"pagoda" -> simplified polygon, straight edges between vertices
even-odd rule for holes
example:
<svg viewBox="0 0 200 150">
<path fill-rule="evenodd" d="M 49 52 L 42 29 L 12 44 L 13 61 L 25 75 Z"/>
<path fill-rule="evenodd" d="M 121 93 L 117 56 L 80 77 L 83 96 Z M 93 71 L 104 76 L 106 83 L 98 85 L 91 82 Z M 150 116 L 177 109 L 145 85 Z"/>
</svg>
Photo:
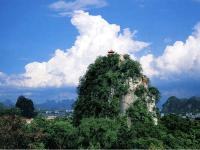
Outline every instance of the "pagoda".
<svg viewBox="0 0 200 150">
<path fill-rule="evenodd" d="M 114 54 L 115 53 L 112 49 L 108 51 L 108 56 L 110 56 Z"/>
</svg>

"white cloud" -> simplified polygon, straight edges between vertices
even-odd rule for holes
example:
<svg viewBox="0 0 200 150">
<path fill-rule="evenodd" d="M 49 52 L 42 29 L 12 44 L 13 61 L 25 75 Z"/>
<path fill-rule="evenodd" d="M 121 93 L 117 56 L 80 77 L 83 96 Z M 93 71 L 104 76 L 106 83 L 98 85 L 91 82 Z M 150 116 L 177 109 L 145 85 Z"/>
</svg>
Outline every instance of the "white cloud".
<svg viewBox="0 0 200 150">
<path fill-rule="evenodd" d="M 23 84 L 22 83 L 24 79 L 25 78 L 21 75 L 17 75 L 13 74 L 14 75 L 8 75 L 2 72 L 0 72 L 0 87 L 5 86 L 11 86 L 15 85 L 19 86 Z"/>
<path fill-rule="evenodd" d="M 0 85 L 9 85 L 13 86 L 37 88 L 38 87 L 52 87 L 73 86 L 78 84 L 79 77 L 85 73 L 87 66 L 93 62 L 97 56 L 106 55 L 108 50 L 112 49 L 121 54 L 129 53 L 133 59 L 135 57 L 135 53 L 150 45 L 145 42 L 135 40 L 134 35 L 136 31 L 131 32 L 128 28 L 121 31 L 120 26 L 115 24 L 110 24 L 100 16 L 93 16 L 86 12 L 80 11 L 76 11 L 72 17 L 71 22 L 77 29 L 79 33 L 72 47 L 66 50 L 57 49 L 51 59 L 45 62 L 31 62 L 25 66 L 25 72 L 22 74 L 9 76 L 1 72 L 0 73 Z M 200 69 L 200 24 L 197 24 L 194 28 L 194 32 L 187 38 L 185 42 L 177 41 L 172 45 L 167 45 L 162 55 L 157 57 L 152 54 L 145 55 L 138 59 L 142 65 L 145 74 L 150 77 L 169 78 L 173 78 L 187 76 L 199 79 Z"/>
<path fill-rule="evenodd" d="M 130 53 L 134 58 L 134 53 L 148 46 L 148 43 L 134 40 L 134 33 L 136 32 L 131 32 L 128 28 L 123 30 L 122 33 L 119 25 L 114 24 L 110 24 L 100 16 L 93 16 L 86 12 L 79 11 L 74 13 L 71 20 L 72 24 L 76 27 L 79 33 L 73 46 L 65 51 L 63 50 L 57 49 L 53 57 L 49 60 L 45 62 L 34 62 L 30 63 L 25 66 L 25 73 L 12 77 L 7 77 L 7 84 L 11 84 L 16 85 L 22 87 L 59 87 L 67 85 L 78 85 L 79 77 L 84 74 L 89 64 L 93 63 L 97 56 L 102 55 L 106 55 L 108 50 L 112 49 L 121 54 Z"/>
<path fill-rule="evenodd" d="M 143 66 L 145 70 L 143 71 L 149 76 L 158 76 L 162 78 L 171 78 L 174 76 L 190 76 L 194 78 L 199 78 L 200 70 L 200 24 L 197 24 L 194 29 L 194 32 L 189 36 L 185 42 L 180 41 L 176 41 L 173 45 L 168 45 L 165 49 L 162 55 L 158 57 L 155 57 L 151 54 L 144 56 L 140 59 Z"/>
<path fill-rule="evenodd" d="M 145 74 L 149 76 L 153 76 L 158 75 L 158 71 L 154 69 L 153 65 L 155 57 L 154 59 L 154 56 L 152 54 L 148 54 L 148 55 L 143 56 L 140 58 L 140 62 L 142 65 L 142 66 L 144 73 Z"/>
<path fill-rule="evenodd" d="M 106 0 L 79 0 L 71 1 L 67 2 L 63 0 L 59 0 L 59 1 L 53 3 L 49 5 L 49 9 L 50 8 L 55 11 L 57 11 L 60 16 L 63 16 L 68 15 L 77 10 L 87 10 L 91 8 L 98 8 L 106 6 L 107 4 Z"/>
</svg>

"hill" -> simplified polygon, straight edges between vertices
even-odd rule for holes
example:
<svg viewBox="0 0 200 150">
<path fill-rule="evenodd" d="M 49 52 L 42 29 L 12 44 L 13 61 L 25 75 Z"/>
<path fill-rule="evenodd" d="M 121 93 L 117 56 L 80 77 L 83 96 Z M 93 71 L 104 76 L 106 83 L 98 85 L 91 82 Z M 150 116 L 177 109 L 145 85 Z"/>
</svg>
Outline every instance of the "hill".
<svg viewBox="0 0 200 150">
<path fill-rule="evenodd" d="M 70 110 L 72 109 L 72 105 L 73 105 L 75 101 L 72 99 L 66 99 L 64 100 L 59 101 L 53 100 L 48 100 L 42 103 L 38 104 L 35 105 L 36 109 L 41 110 L 67 110 L 65 109 Z"/>
<path fill-rule="evenodd" d="M 78 98 L 75 103 L 74 112 L 74 121 L 78 123 L 80 122 L 82 118 L 91 117 L 105 117 L 114 118 L 120 115 L 128 115 L 128 117 L 132 118 L 133 113 L 138 107 L 138 111 L 143 109 L 143 113 L 149 115 L 151 119 L 153 119 L 156 124 L 157 120 L 156 108 L 155 104 L 160 96 L 159 92 L 156 88 L 151 86 L 149 79 L 144 75 L 143 76 L 141 65 L 137 61 L 133 60 L 127 55 L 120 55 L 110 51 L 107 56 L 102 56 L 97 58 L 93 64 L 89 65 L 88 69 L 86 73 L 80 80 L 78 88 Z"/>
<path fill-rule="evenodd" d="M 177 114 L 194 113 L 200 113 L 200 97 L 196 97 L 194 96 L 190 98 L 184 98 L 180 99 L 174 96 L 173 96 L 169 98 L 168 99 L 163 105 L 162 111 L 160 112 L 165 113 L 173 113 Z"/>
</svg>

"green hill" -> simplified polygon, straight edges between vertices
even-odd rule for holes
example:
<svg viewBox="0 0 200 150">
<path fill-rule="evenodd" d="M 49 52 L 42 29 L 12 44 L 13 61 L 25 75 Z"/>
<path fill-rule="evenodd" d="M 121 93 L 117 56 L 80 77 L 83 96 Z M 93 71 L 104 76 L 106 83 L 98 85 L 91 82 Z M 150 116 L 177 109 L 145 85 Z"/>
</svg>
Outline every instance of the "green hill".
<svg viewBox="0 0 200 150">
<path fill-rule="evenodd" d="M 132 113 L 128 113 L 133 109 L 137 109 L 137 103 L 141 103 L 145 108 L 144 108 L 154 121 L 155 123 L 157 122 L 156 109 L 155 103 L 159 99 L 160 95 L 159 91 L 154 87 L 152 87 L 150 83 L 148 78 L 142 74 L 142 70 L 141 66 L 138 62 L 133 60 L 127 55 L 121 55 L 114 53 L 106 56 L 102 56 L 97 58 L 95 62 L 89 66 L 87 71 L 85 75 L 80 79 L 80 83 L 78 89 L 78 98 L 75 104 L 74 111 L 74 122 L 79 123 L 82 118 L 93 117 L 106 117 L 113 118 L 117 117 L 121 114 L 126 114 L 130 117 Z"/>
<path fill-rule="evenodd" d="M 194 96 L 190 98 L 184 98 L 180 99 L 174 96 L 173 96 L 169 98 L 168 99 L 165 104 L 164 104 L 162 109 L 162 113 L 173 113 L 177 114 L 194 113 L 200 113 L 200 97 L 196 97 Z"/>
</svg>

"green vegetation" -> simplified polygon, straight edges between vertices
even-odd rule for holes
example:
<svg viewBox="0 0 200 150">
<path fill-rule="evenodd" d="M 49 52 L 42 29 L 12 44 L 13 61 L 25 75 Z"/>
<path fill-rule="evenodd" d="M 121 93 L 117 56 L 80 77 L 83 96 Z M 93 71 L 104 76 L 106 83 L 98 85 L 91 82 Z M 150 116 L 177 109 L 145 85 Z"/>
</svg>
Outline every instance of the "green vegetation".
<svg viewBox="0 0 200 150">
<path fill-rule="evenodd" d="M 1 103 L 0 104 L 0 116 L 5 116 L 3 115 L 11 116 L 16 115 L 20 115 L 21 113 L 20 109 L 16 108 L 9 108 L 5 106 Z"/>
<path fill-rule="evenodd" d="M 34 111 L 34 106 L 32 100 L 24 97 L 25 96 L 19 96 L 16 103 L 16 108 L 19 108 L 21 111 L 21 115 L 24 117 L 31 118 L 35 116 L 36 114 Z"/>
<path fill-rule="evenodd" d="M 162 112 L 165 113 L 173 113 L 177 114 L 194 113 L 200 113 L 200 98 L 198 97 L 192 97 L 188 99 L 184 98 L 185 99 L 180 99 L 174 96 L 173 96 L 169 98 L 168 99 L 167 101 L 163 106 Z"/>
<path fill-rule="evenodd" d="M 120 112 L 120 101 L 121 95 L 125 94 L 128 89 L 128 85 L 124 84 L 127 78 L 131 76 L 139 76 L 141 71 L 140 65 L 134 61 L 131 61 L 128 56 L 126 60 L 120 66 L 119 57 L 121 57 L 117 54 L 107 57 L 106 56 L 97 58 L 94 64 L 91 64 L 88 68 L 88 70 L 85 75 L 81 78 L 80 83 L 78 87 L 78 98 L 75 104 L 74 111 L 74 120 L 76 124 L 79 124 L 81 119 L 87 117 L 109 117 L 113 118 L 118 116 Z M 132 69 L 126 69 L 130 67 Z"/>
<path fill-rule="evenodd" d="M 118 148 L 149 148 L 156 149 L 160 148 L 163 149 L 192 148 L 196 149 L 200 147 L 200 122 L 196 120 L 192 120 L 184 119 L 180 117 L 173 115 L 170 115 L 162 117 L 157 126 L 147 121 L 144 124 L 142 121 L 138 121 L 130 126 L 128 126 L 127 122 L 127 118 L 121 117 L 115 119 L 103 118 L 86 118 L 82 119 L 80 125 L 76 127 L 72 124 L 72 120 L 68 119 L 62 119 L 48 120 L 39 117 L 34 119 L 30 124 L 26 124 L 24 120 L 20 117 L 6 116 L 0 118 L 0 148 L 44 148 L 48 149 L 71 148 Z"/>
<path fill-rule="evenodd" d="M 9 116 L 5 115 L 7 116 L 1 116 L 0 119 L 0 148 L 3 149 L 7 149 L 22 148 L 26 148 L 27 142 L 26 138 L 26 134 L 24 133 L 25 127 L 25 122 L 18 116 L 12 116 L 14 115 Z"/>
<path fill-rule="evenodd" d="M 157 101 L 160 97 L 160 93 L 155 87 L 149 86 L 148 89 L 141 86 L 134 92 L 139 98 L 129 107 L 124 115 L 120 114 L 120 100 L 122 95 L 127 93 L 129 87 L 126 83 L 127 78 L 136 78 L 142 75 L 142 71 L 139 63 L 130 59 L 128 55 L 124 56 L 125 60 L 121 62 L 118 55 L 116 54 L 107 57 L 100 57 L 94 62 L 96 63 L 90 65 L 86 74 L 81 78 L 78 90 L 78 98 L 74 108 L 74 113 L 72 118 L 58 118 L 50 120 L 37 116 L 33 119 L 31 123 L 26 123 L 24 116 L 29 118 L 34 116 L 34 107 L 30 100 L 23 97 L 20 97 L 17 102 L 16 107 L 20 108 L 20 113 L 12 113 L 12 109 L 5 109 L 3 105 L 0 105 L 1 114 L 0 119 L 0 148 L 35 149 L 71 149 L 75 148 L 82 149 L 99 149 L 108 148 L 112 149 L 116 148 L 121 149 L 184 149 L 200 149 L 200 121 L 185 119 L 175 115 L 168 115 L 158 119 L 158 123 L 156 126 L 149 111 L 146 102 L 145 95 L 154 96 Z M 25 106 L 28 106 L 28 110 Z"/>
<path fill-rule="evenodd" d="M 147 107 L 144 100 L 142 99 L 141 99 L 137 101 L 128 108 L 127 113 L 132 123 L 133 121 L 134 125 L 136 123 L 142 123 L 153 124 L 152 116 L 149 113 L 147 109 Z"/>
<path fill-rule="evenodd" d="M 132 60 L 128 55 L 121 56 L 116 54 L 106 56 L 97 58 L 95 62 L 89 66 L 87 71 L 85 75 L 80 79 L 80 83 L 78 87 L 78 98 L 75 104 L 74 109 L 74 113 L 73 120 L 76 125 L 80 124 L 81 119 L 91 117 L 100 118 L 105 117 L 111 118 L 115 118 L 120 115 L 120 102 L 122 98 L 128 91 L 130 85 L 128 83 L 130 79 L 135 80 L 142 79 L 143 77 L 141 65 L 136 61 Z M 154 96 L 156 101 L 160 98 L 160 94 L 156 87 L 152 87 L 146 88 L 141 86 L 141 87 L 137 89 L 136 94 L 139 98 L 145 99 L 149 93 L 149 97 Z"/>
</svg>

